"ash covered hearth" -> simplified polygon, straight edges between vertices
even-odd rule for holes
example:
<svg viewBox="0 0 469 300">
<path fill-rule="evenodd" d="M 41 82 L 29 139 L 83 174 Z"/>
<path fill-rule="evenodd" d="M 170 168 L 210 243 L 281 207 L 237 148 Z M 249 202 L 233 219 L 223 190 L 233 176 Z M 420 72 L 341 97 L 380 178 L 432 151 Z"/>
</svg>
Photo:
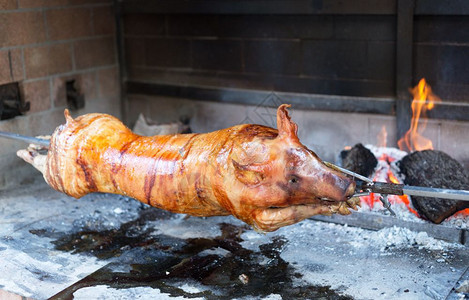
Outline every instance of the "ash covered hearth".
<svg viewBox="0 0 469 300">
<path fill-rule="evenodd" d="M 1 196 L 6 206 L 0 213 L 4 225 L 0 230 L 1 271 L 0 282 L 3 290 L 37 299 L 137 298 L 180 299 L 186 298 L 205 299 L 241 298 L 246 299 L 375 299 L 380 298 L 403 299 L 461 299 L 467 289 L 467 265 L 469 254 L 465 246 L 436 239 L 423 232 L 417 232 L 401 227 L 389 227 L 374 231 L 349 226 L 310 220 L 266 234 L 259 234 L 232 217 L 197 218 L 169 213 L 121 196 L 105 194 L 93 194 L 76 201 L 40 183 L 19 191 L 2 192 Z"/>
</svg>

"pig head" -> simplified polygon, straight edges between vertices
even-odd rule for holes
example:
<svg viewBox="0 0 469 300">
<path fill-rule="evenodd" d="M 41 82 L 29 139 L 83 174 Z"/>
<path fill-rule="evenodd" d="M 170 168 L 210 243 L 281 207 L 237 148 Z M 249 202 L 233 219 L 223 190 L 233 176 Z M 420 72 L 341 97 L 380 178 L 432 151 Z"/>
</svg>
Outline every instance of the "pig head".
<svg viewBox="0 0 469 300">
<path fill-rule="evenodd" d="M 300 143 L 297 134 L 297 125 L 290 120 L 287 109 L 290 105 L 282 104 L 277 111 L 277 121 L 278 131 L 268 127 L 257 125 L 247 125 L 239 133 L 232 150 L 228 164 L 229 172 L 224 182 L 231 185 L 228 197 L 231 201 L 229 210 L 234 215 L 260 231 L 273 231 L 283 226 L 293 224 L 311 216 L 319 214 L 329 215 L 333 213 L 350 214 L 349 208 L 356 209 L 357 199 L 351 197 L 355 190 L 355 182 L 342 174 L 326 166 L 316 154 Z"/>
</svg>

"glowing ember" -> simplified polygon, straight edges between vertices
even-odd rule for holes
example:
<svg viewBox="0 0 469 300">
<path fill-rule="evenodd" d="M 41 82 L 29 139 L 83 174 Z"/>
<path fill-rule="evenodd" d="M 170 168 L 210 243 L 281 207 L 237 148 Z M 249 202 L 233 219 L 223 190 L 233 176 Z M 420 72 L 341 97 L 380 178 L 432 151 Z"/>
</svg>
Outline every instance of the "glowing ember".
<svg viewBox="0 0 469 300">
<path fill-rule="evenodd" d="M 454 214 L 453 217 L 462 216 L 469 216 L 469 208 L 462 210 Z"/>
<path fill-rule="evenodd" d="M 402 158 L 394 155 L 397 153 L 392 153 L 392 148 L 380 147 L 376 147 L 381 151 L 390 153 L 383 153 L 379 156 L 378 161 L 378 165 L 373 176 L 374 181 L 386 182 L 391 183 L 402 184 L 402 182 L 395 174 L 392 170 L 397 168 L 394 163 Z M 419 216 L 417 212 L 412 208 L 408 196 L 405 195 L 401 196 L 393 195 L 389 195 L 388 198 L 391 204 L 393 205 L 401 203 L 406 206 L 408 210 L 417 216 Z M 366 204 L 371 210 L 376 205 L 382 206 L 381 202 L 379 199 L 380 195 L 372 193 L 368 196 L 361 197 L 362 204 Z M 396 155 L 401 155 L 402 152 Z"/>
<path fill-rule="evenodd" d="M 372 147 L 382 153 L 374 153 L 378 160 L 378 164 L 373 175 L 373 180 L 376 181 L 400 184 L 404 183 L 395 175 L 392 169 L 398 169 L 393 163 L 401 159 L 405 154 L 405 152 L 399 151 L 396 148 L 394 152 L 391 148 L 387 148 L 387 132 L 384 125 L 377 136 L 377 147 Z M 405 195 L 401 196 L 393 195 L 389 195 L 388 198 L 391 204 L 397 204 L 401 203 L 405 205 L 409 211 L 418 216 L 418 214 L 411 206 L 409 198 Z M 360 196 L 362 204 L 366 204 L 371 210 L 376 205 L 383 205 L 379 199 L 380 195 L 372 193 L 368 196 Z"/>
<path fill-rule="evenodd" d="M 408 209 L 417 216 L 419 217 L 419 215 L 417 212 L 417 211 L 410 207 L 410 201 L 407 195 L 402 195 L 404 196 L 394 196 L 395 200 L 399 200 L 395 202 L 399 202 L 399 201 L 405 204 Z M 390 168 L 388 171 L 388 178 L 389 178 L 391 183 L 395 183 L 398 184 L 402 183 L 392 172 Z M 391 200 L 391 204 L 393 204 L 392 202 Z"/>
<path fill-rule="evenodd" d="M 431 88 L 426 82 L 425 79 L 421 79 L 417 86 L 410 90 L 413 96 L 412 106 L 411 104 L 412 112 L 411 127 L 402 138 L 398 142 L 399 149 L 409 152 L 427 150 L 433 149 L 432 141 L 420 134 L 425 130 L 427 122 L 426 111 L 434 108 L 434 103 L 442 101 L 437 96 L 432 93 Z"/>
</svg>

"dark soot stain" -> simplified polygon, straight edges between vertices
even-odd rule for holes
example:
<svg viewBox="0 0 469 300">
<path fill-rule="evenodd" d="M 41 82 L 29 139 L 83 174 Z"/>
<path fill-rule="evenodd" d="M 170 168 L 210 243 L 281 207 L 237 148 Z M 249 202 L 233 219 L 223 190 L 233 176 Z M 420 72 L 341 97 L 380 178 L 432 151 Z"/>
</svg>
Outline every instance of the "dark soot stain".
<svg viewBox="0 0 469 300">
<path fill-rule="evenodd" d="M 73 293 L 82 288 L 103 285 L 118 289 L 138 287 L 151 287 L 173 296 L 183 296 L 188 298 L 201 297 L 208 299 L 229 299 L 249 296 L 256 297 L 264 297 L 273 293 L 281 295 L 283 299 L 352 299 L 351 297 L 340 295 L 328 287 L 310 285 L 299 280 L 303 276 L 279 256 L 287 240 L 282 237 L 275 237 L 271 243 L 260 245 L 260 252 L 242 248 L 240 235 L 249 228 L 223 223 L 219 225 L 223 234 L 214 238 L 194 238 L 185 240 L 167 236 L 151 234 L 152 229 L 144 226 L 149 221 L 170 217 L 157 209 L 144 209 L 136 220 L 124 224 L 118 229 L 98 232 L 82 231 L 71 234 L 63 233 L 48 233 L 44 230 L 31 231 L 37 235 L 58 238 L 54 243 L 57 249 L 74 253 L 88 253 L 100 259 L 114 258 L 113 262 L 84 278 L 51 298 L 52 299 L 73 299 Z M 186 279 L 192 279 L 207 287 L 207 290 L 196 293 L 190 293 L 179 288 L 177 283 Z M 213 254 L 218 252 L 201 253 L 206 250 L 218 249 L 225 249 L 225 255 Z M 295 284 L 294 279 L 299 279 Z"/>
</svg>

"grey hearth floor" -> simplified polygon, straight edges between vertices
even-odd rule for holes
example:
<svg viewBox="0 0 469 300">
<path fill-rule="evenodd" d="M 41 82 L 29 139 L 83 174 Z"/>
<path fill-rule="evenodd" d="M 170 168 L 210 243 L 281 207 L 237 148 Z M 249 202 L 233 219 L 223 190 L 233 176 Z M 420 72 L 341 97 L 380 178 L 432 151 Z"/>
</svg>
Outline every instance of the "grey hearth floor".
<svg viewBox="0 0 469 300">
<path fill-rule="evenodd" d="M 310 220 L 267 234 L 259 234 L 232 217 L 198 218 L 172 214 L 146 206 L 132 199 L 114 195 L 95 194 L 76 200 L 54 191 L 41 182 L 15 190 L 0 192 L 0 289 L 23 296 L 37 299 L 54 298 L 97 299 L 234 299 L 446 299 L 464 299 L 469 288 L 469 252 L 467 247 L 436 240 L 426 235 L 395 227 L 374 231 Z"/>
</svg>

